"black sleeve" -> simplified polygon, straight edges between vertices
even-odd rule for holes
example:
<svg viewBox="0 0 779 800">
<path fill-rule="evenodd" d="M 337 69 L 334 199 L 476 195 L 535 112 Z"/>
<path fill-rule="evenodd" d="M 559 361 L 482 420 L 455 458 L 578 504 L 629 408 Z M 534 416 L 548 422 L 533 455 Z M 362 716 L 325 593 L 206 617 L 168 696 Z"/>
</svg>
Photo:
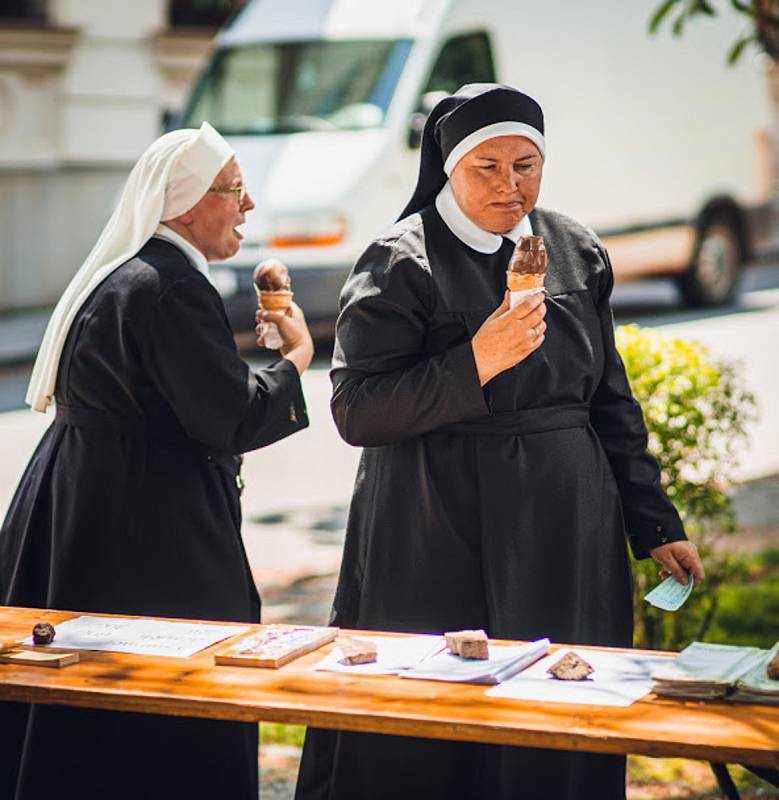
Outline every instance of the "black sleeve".
<svg viewBox="0 0 779 800">
<path fill-rule="evenodd" d="M 370 246 L 353 270 L 342 292 L 331 378 L 334 386 L 331 407 L 340 434 L 350 445 L 377 446 L 394 443 L 447 425 L 484 415 L 488 412 L 469 341 L 432 356 L 424 352 L 427 322 L 435 301 L 429 268 L 415 254 L 403 249 L 399 243 L 377 242 Z"/>
<path fill-rule="evenodd" d="M 143 362 L 151 381 L 170 405 L 185 431 L 190 437 L 219 452 L 240 453 L 268 445 L 306 427 L 308 420 L 300 379 L 295 365 L 286 358 L 255 373 L 239 356 L 218 294 L 202 275 L 193 271 L 193 275 L 175 282 L 164 291 L 145 320 L 140 336 Z"/>
<path fill-rule="evenodd" d="M 634 556 L 638 559 L 649 557 L 649 550 L 666 543 L 687 539 L 678 513 L 661 487 L 659 470 L 656 460 L 647 451 L 647 433 L 640 404 L 633 397 L 623 363 L 615 344 L 613 318 L 610 302 L 613 279 L 612 267 L 605 249 L 598 242 L 597 247 L 606 266 L 598 306 L 605 360 L 604 371 L 591 403 L 591 423 L 599 438 L 612 468 L 619 489 L 628 536 Z"/>
</svg>

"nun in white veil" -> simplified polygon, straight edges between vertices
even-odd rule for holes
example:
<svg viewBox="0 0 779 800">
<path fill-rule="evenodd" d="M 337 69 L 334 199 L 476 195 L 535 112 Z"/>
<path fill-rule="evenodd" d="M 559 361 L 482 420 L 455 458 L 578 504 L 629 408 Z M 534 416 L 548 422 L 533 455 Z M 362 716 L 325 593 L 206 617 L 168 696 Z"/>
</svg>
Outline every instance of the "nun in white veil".
<svg viewBox="0 0 779 800">
<path fill-rule="evenodd" d="M 299 308 L 276 322 L 283 340 L 279 361 L 255 372 L 237 354 L 220 296 L 208 281 L 208 260 L 228 258 L 240 247 L 239 227 L 253 206 L 231 148 L 206 122 L 200 129 L 171 132 L 154 142 L 134 166 L 117 207 L 90 255 L 75 275 L 54 312 L 36 362 L 27 398 L 33 409 L 43 412 L 53 403 L 56 414 L 25 471 L 0 532 L 0 604 L 97 612 L 259 622 L 260 603 L 240 537 L 239 455 L 292 434 L 308 425 L 299 376 L 311 360 L 312 342 Z M 17 799 L 55 797 L 68 787 L 81 798 L 204 797 L 257 798 L 257 726 L 54 707 L 3 705 L 3 747 L 0 756 L 0 797 Z"/>
</svg>

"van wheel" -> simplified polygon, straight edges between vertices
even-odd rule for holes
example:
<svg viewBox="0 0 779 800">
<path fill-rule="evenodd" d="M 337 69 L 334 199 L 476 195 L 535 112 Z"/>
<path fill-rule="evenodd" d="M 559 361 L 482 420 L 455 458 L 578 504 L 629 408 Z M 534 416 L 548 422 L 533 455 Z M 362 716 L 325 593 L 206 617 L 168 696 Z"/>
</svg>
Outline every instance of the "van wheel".
<svg viewBox="0 0 779 800">
<path fill-rule="evenodd" d="M 742 253 L 738 237 L 730 217 L 723 215 L 719 215 L 711 218 L 704 226 L 700 233 L 693 261 L 689 269 L 678 281 L 685 303 L 690 306 L 710 306 L 731 303 L 737 295 L 742 261 Z"/>
</svg>

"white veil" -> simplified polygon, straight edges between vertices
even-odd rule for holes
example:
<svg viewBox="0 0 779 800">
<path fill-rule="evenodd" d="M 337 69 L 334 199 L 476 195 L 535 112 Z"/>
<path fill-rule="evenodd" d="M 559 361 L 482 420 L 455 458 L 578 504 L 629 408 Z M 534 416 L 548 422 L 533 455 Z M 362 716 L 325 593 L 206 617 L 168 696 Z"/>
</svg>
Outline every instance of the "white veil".
<svg viewBox="0 0 779 800">
<path fill-rule="evenodd" d="M 38 353 L 25 400 L 35 410 L 45 413 L 52 400 L 62 349 L 76 314 L 94 289 L 119 266 L 134 256 L 152 235 L 160 222 L 178 217 L 196 205 L 234 153 L 218 132 L 207 121 L 198 129 L 184 129 L 167 133 L 152 143 L 139 159 L 131 171 L 118 204 L 92 250 L 69 284 L 54 310 Z"/>
</svg>

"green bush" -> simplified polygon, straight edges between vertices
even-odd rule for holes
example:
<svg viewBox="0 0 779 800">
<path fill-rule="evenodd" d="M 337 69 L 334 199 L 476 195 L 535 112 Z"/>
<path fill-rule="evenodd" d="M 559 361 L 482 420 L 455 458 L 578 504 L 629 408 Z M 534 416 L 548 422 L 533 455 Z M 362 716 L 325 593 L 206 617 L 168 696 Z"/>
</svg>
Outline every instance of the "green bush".
<svg viewBox="0 0 779 800">
<path fill-rule="evenodd" d="M 650 559 L 634 563 L 635 644 L 639 647 L 677 650 L 696 639 L 704 639 L 717 614 L 723 585 L 747 579 L 745 561 L 714 546 L 720 538 L 736 531 L 735 513 L 726 490 L 736 464 L 736 453 L 746 438 L 746 426 L 755 416 L 754 397 L 741 386 L 735 364 L 713 358 L 704 345 L 666 335 L 653 329 L 628 324 L 616 330 L 616 339 L 634 395 L 642 407 L 649 436 L 648 449 L 659 462 L 662 485 L 679 512 L 689 537 L 697 544 L 706 568 L 706 581 L 694 591 L 681 612 L 669 613 L 651 607 L 642 598 L 658 581 L 658 565 Z"/>
<path fill-rule="evenodd" d="M 746 574 L 746 579 L 742 581 L 735 580 L 721 587 L 718 596 L 718 612 L 707 635 L 707 641 L 765 648 L 771 648 L 779 637 L 777 622 L 779 618 L 779 548 L 769 548 L 757 554 L 740 556 L 742 569 L 739 571 Z"/>
</svg>

